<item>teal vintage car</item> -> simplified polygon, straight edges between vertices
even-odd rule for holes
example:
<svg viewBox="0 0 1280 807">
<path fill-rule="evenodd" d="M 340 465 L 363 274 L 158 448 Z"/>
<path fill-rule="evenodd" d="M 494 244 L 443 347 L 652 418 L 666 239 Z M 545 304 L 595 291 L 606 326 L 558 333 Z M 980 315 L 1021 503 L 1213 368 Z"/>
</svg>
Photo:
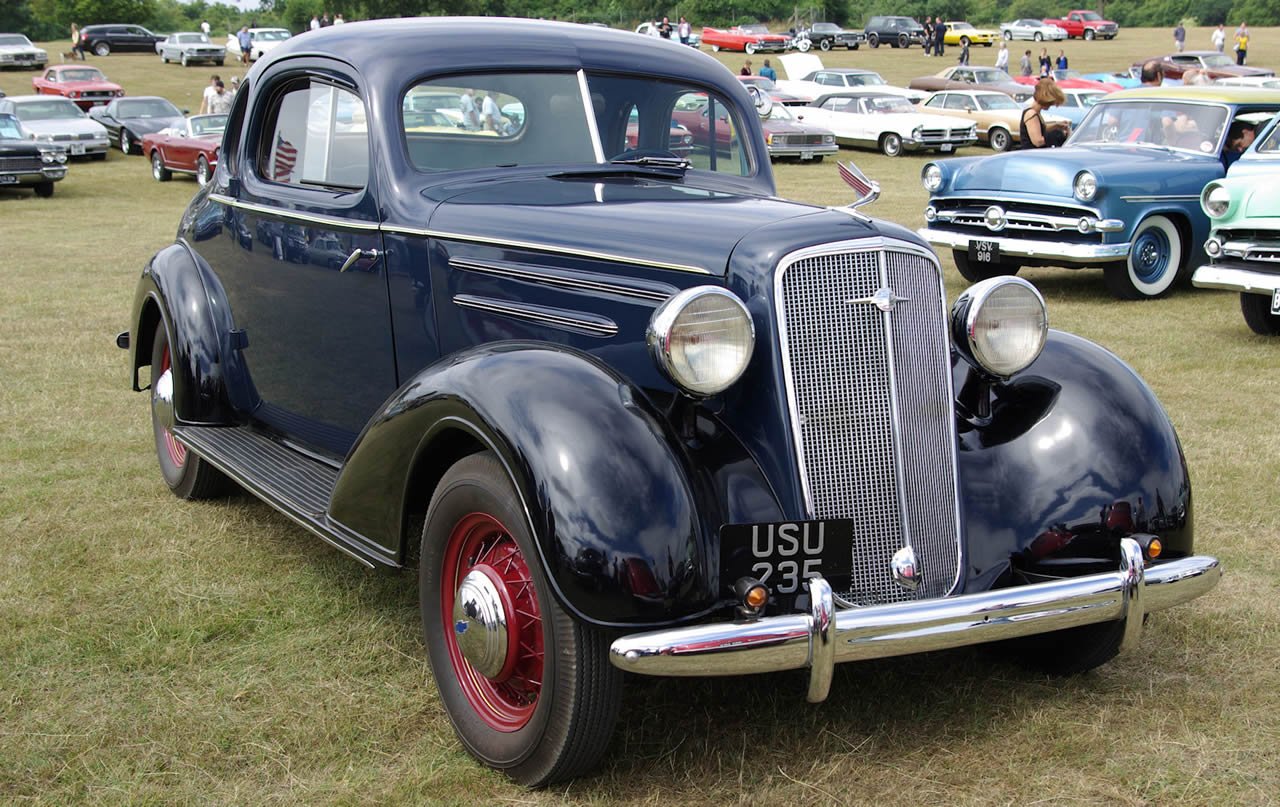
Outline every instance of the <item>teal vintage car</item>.
<svg viewBox="0 0 1280 807">
<path fill-rule="evenodd" d="M 1280 194 L 1275 190 L 1280 178 L 1280 116 L 1258 135 L 1250 148 L 1230 169 L 1226 178 L 1209 183 L 1201 193 L 1201 207 L 1212 221 L 1213 231 L 1203 247 L 1212 262 L 1197 269 L 1193 276 L 1193 284 L 1200 287 L 1240 291 L 1241 308 L 1245 321 L 1254 332 L 1263 335 L 1280 335 Z"/>
<path fill-rule="evenodd" d="M 920 235 L 940 251 L 949 248 L 961 274 L 973 281 L 1000 274 L 1014 274 L 1025 266 L 1059 266 L 1076 269 L 1101 267 L 1109 290 L 1120 299 L 1145 299 L 1164 295 L 1206 260 L 1201 248 L 1210 234 L 1210 221 L 1199 205 L 1201 189 L 1225 176 L 1233 154 L 1229 135 L 1245 123 L 1273 117 L 1280 108 L 1280 91 L 1222 87 L 1160 87 L 1118 91 L 1100 99 L 1063 147 L 1022 150 L 984 157 L 955 158 L 926 164 L 921 179 L 930 196 Z"/>
</svg>

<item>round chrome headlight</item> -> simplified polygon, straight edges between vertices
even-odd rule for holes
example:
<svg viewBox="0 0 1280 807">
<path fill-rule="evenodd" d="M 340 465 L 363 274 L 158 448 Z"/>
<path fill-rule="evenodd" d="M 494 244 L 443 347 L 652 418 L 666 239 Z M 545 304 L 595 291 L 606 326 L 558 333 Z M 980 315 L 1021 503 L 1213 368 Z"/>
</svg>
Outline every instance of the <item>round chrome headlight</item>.
<svg viewBox="0 0 1280 807">
<path fill-rule="evenodd" d="M 922 183 L 927 192 L 933 193 L 940 189 L 943 183 L 943 179 L 941 170 L 939 166 L 933 163 L 929 163 L 924 168 L 922 172 Z"/>
<path fill-rule="evenodd" d="M 647 332 L 648 345 L 656 363 L 671 381 L 689 393 L 698 396 L 714 395 L 731 386 L 746 369 L 754 348 L 754 326 L 745 305 L 733 294 L 719 287 L 699 286 L 679 292 L 660 305 L 651 317 Z"/>
<path fill-rule="evenodd" d="M 1091 201 L 1096 196 L 1097 190 L 1097 183 L 1096 178 L 1090 171 L 1082 171 L 1077 174 L 1073 183 L 1073 193 L 1078 200 L 1085 202 Z"/>
<path fill-rule="evenodd" d="M 40 151 L 40 157 L 43 163 L 47 164 L 51 164 L 55 161 L 55 157 L 53 153 L 48 151 Z"/>
<path fill-rule="evenodd" d="M 923 128 L 918 126 L 912 130 L 911 135 L 912 140 L 920 140 L 923 135 Z"/>
<path fill-rule="evenodd" d="M 1029 282 L 1015 276 L 998 276 L 975 284 L 958 297 L 952 309 L 953 338 L 963 353 L 985 371 L 1002 378 L 1013 375 L 1030 365 L 1043 349 L 1047 333 L 1047 313 L 1044 299 Z"/>
<path fill-rule="evenodd" d="M 835 141 L 833 134 L 827 134 L 823 136 L 823 145 L 834 144 Z"/>
<path fill-rule="evenodd" d="M 1229 190 L 1223 185 L 1216 183 L 1209 183 L 1202 192 L 1201 204 L 1207 215 L 1214 218 L 1221 218 L 1227 214 L 1231 205 L 1231 195 Z"/>
</svg>

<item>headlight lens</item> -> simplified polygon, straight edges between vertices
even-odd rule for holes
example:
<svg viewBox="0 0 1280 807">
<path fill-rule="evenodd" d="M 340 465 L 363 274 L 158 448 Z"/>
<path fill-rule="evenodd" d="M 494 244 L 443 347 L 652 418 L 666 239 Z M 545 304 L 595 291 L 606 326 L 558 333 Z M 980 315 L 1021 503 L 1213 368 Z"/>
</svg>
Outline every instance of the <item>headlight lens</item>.
<svg viewBox="0 0 1280 807">
<path fill-rule="evenodd" d="M 1217 183 L 1211 183 L 1203 189 L 1201 202 L 1203 208 L 1209 217 L 1220 218 L 1226 215 L 1230 208 L 1231 202 L 1231 194 L 1226 187 Z"/>
<path fill-rule="evenodd" d="M 922 172 L 922 183 L 924 187 L 928 192 L 933 193 L 940 189 L 943 183 L 942 173 L 940 167 L 933 163 L 929 163 L 924 168 Z"/>
<path fill-rule="evenodd" d="M 1027 367 L 1041 353 L 1047 334 L 1047 313 L 1044 300 L 1034 286 L 1019 277 L 1000 276 L 982 281 L 969 288 L 958 297 L 952 309 L 953 336 L 959 348 L 983 369 L 997 377 L 1008 377 Z"/>
<path fill-rule="evenodd" d="M 921 139 L 923 132 L 923 127 L 916 127 L 911 131 L 911 136 L 913 140 L 917 140 Z"/>
<path fill-rule="evenodd" d="M 55 161 L 55 157 L 53 153 L 48 151 L 42 151 L 40 155 L 42 162 L 46 164 L 50 164 Z"/>
<path fill-rule="evenodd" d="M 1073 185 L 1073 190 L 1075 197 L 1081 201 L 1088 202 L 1095 198 L 1097 191 L 1097 183 L 1096 178 L 1090 171 L 1081 171 L 1076 176 Z"/>
<path fill-rule="evenodd" d="M 823 145 L 830 144 L 834 144 L 835 140 L 833 134 L 823 135 Z"/>
<path fill-rule="evenodd" d="M 715 286 L 699 286 L 679 292 L 658 307 L 651 318 L 647 334 L 648 344 L 655 361 L 671 381 L 693 395 L 706 396 L 721 392 L 733 384 L 745 370 L 754 349 L 754 326 L 745 305 L 733 294 Z"/>
</svg>

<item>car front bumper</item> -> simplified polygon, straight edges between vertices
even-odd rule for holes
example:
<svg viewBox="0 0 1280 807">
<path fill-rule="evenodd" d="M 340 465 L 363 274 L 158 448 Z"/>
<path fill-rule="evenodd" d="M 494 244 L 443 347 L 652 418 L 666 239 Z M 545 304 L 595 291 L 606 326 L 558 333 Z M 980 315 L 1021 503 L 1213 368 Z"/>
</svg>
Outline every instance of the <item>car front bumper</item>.
<svg viewBox="0 0 1280 807">
<path fill-rule="evenodd" d="M 35 170 L 0 171 L 0 187 L 9 186 L 29 186 L 63 179 L 66 175 L 67 170 L 65 165 L 51 165 Z"/>
<path fill-rule="evenodd" d="M 973 145 L 979 140 L 976 133 L 971 137 L 957 138 L 953 137 L 947 138 L 924 138 L 918 139 L 903 137 L 902 142 L 904 149 L 911 151 L 930 149 L 941 149 L 946 146 L 956 149 Z"/>
<path fill-rule="evenodd" d="M 787 157 L 822 156 L 837 154 L 839 150 L 838 146 L 834 144 L 818 145 L 791 145 L 769 146 L 768 151 L 771 158 Z"/>
<path fill-rule="evenodd" d="M 1266 272 L 1250 266 L 1244 261 L 1226 261 L 1218 263 L 1203 265 L 1196 269 L 1192 277 L 1192 284 L 1197 287 L 1230 290 L 1244 293 L 1273 294 L 1280 288 L 1280 266 L 1276 272 Z"/>
<path fill-rule="evenodd" d="M 749 621 L 703 625 L 639 633 L 614 640 L 609 660 L 619 669 L 640 674 L 693 677 L 747 674 L 810 667 L 808 700 L 815 703 L 827 698 L 835 664 L 924 652 L 1009 639 L 1108 621 L 1124 621 L 1122 650 L 1132 649 L 1140 638 L 1145 614 L 1186 602 L 1214 588 L 1222 574 L 1218 559 L 1208 556 L 1194 556 L 1144 567 L 1143 552 L 1136 539 L 1121 539 L 1121 565 L 1117 571 L 940 599 L 836 610 L 831 586 L 821 577 L 809 580 L 810 611 Z"/>
<path fill-rule="evenodd" d="M 991 241 L 998 244 L 1002 255 L 1007 255 L 1089 265 L 1101 261 L 1121 260 L 1129 256 L 1131 242 L 1112 244 L 1087 244 L 1002 237 L 994 234 L 990 237 L 971 236 L 967 234 L 924 227 L 916 232 L 933 246 L 967 250 L 971 240 Z"/>
</svg>

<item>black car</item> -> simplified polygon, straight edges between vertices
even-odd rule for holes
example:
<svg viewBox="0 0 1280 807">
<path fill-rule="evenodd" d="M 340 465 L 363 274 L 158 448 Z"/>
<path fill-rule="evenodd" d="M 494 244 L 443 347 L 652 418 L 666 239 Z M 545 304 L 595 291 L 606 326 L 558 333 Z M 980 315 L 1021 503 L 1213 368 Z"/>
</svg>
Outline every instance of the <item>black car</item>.
<svg viewBox="0 0 1280 807">
<path fill-rule="evenodd" d="M 15 115 L 0 112 L 0 188 L 31 187 L 39 197 L 51 197 L 54 192 L 54 183 L 63 179 L 67 171 L 66 165 L 67 157 L 63 146 L 49 143 L 39 143 L 31 139 Z"/>
<path fill-rule="evenodd" d="M 826 699 L 837 663 L 1008 639 L 1025 662 L 1063 673 L 1093 668 L 1140 640 L 1145 614 L 1197 597 L 1219 580 L 1217 560 L 1194 554 L 1190 478 L 1175 430 L 1153 392 L 1121 359 L 1087 340 L 1048 329 L 1044 300 L 1025 279 L 1001 275 L 971 286 L 948 310 L 939 259 L 914 232 L 852 210 L 778 199 L 759 116 L 771 110 L 768 94 L 743 87 L 717 60 L 662 40 L 582 25 L 528 20 L 440 17 L 355 23 L 312 31 L 265 53 L 232 107 L 216 172 L 182 215 L 175 240 L 144 266 L 122 345 L 134 389 L 145 389 L 162 479 L 182 499 L 222 496 L 233 481 L 362 566 L 416 574 L 426 651 L 445 713 L 468 752 L 533 787 L 582 773 L 604 754 L 618 713 L 623 675 L 716 676 L 808 668 L 807 699 Z M 417 125 L 405 114 L 406 97 L 452 98 L 459 125 Z M 685 156 L 670 152 L 672 123 L 712 109 Z M 848 170 L 859 204 L 879 194 L 875 183 Z"/>
<path fill-rule="evenodd" d="M 113 51 L 138 51 L 156 53 L 156 45 L 167 38 L 163 35 L 155 34 L 138 25 L 115 24 L 95 24 L 82 27 L 80 43 L 82 47 L 93 52 L 99 56 L 107 56 Z"/>
<path fill-rule="evenodd" d="M 851 50 L 857 50 L 863 42 L 868 41 L 865 33 L 861 31 L 849 31 L 842 28 L 838 24 L 827 22 L 818 22 L 797 35 L 796 47 L 803 52 L 815 47 L 826 52 L 836 46 L 841 46 Z M 804 40 L 808 40 L 808 45 L 804 45 Z"/>
<path fill-rule="evenodd" d="M 868 44 L 874 49 L 883 43 L 895 48 L 906 48 L 913 44 L 924 44 L 925 30 L 914 18 L 903 16 L 872 16 L 864 29 Z"/>
<path fill-rule="evenodd" d="M 91 108 L 87 114 L 106 128 L 111 139 L 126 154 L 133 153 L 135 146 L 140 144 L 143 135 L 154 133 L 164 129 L 183 125 L 187 111 L 179 109 L 166 99 L 158 96 L 134 96 L 118 98 L 104 105 Z"/>
</svg>

